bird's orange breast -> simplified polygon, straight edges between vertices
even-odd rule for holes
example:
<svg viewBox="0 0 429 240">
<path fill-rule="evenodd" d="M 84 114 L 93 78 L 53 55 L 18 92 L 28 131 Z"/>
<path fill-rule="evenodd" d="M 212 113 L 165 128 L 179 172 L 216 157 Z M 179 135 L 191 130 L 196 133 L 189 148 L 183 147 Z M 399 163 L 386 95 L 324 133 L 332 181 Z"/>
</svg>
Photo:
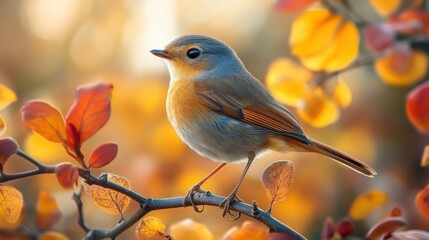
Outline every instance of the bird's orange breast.
<svg viewBox="0 0 429 240">
<path fill-rule="evenodd" d="M 204 106 L 200 95 L 197 94 L 194 82 L 186 80 L 177 80 L 171 83 L 168 91 L 167 104 L 167 112 L 170 119 L 174 125 L 181 125 L 190 126 L 196 119 L 201 118 L 207 117 L 209 113 L 209 109 L 205 106 Z"/>
</svg>

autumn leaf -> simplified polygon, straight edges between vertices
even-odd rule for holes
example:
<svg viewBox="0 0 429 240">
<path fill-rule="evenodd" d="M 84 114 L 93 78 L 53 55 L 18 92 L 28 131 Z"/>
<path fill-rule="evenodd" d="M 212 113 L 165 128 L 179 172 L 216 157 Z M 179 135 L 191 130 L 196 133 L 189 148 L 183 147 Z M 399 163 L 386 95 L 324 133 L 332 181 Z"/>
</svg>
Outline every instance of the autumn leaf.
<svg viewBox="0 0 429 240">
<path fill-rule="evenodd" d="M 388 197 L 387 193 L 377 190 L 372 190 L 370 191 L 362 194 L 357 197 L 353 202 L 349 210 L 349 215 L 352 219 L 357 220 L 362 220 L 368 216 L 373 210 L 382 205 L 386 203 L 388 199 Z"/>
<path fill-rule="evenodd" d="M 52 231 L 48 231 L 41 233 L 39 237 L 36 239 L 41 240 L 66 240 L 70 239 L 68 238 L 61 233 Z"/>
<path fill-rule="evenodd" d="M 123 213 L 127 208 L 129 204 L 131 199 L 127 196 L 114 190 L 113 190 L 96 185 L 89 185 L 84 182 L 84 190 L 89 197 L 91 198 L 94 203 L 104 211 L 111 214 L 120 214 L 123 218 Z M 124 187 L 130 189 L 130 182 L 126 178 L 112 174 L 108 174 L 107 178 L 108 180 Z"/>
<path fill-rule="evenodd" d="M 422 9 L 410 8 L 409 10 L 405 11 L 394 17 L 389 19 L 389 23 L 395 28 L 395 30 L 403 35 L 413 36 L 423 34 L 429 35 L 429 16 L 428 12 Z"/>
<path fill-rule="evenodd" d="M 388 215 L 388 217 L 400 217 L 402 216 L 402 212 L 398 207 L 394 207 L 396 208 L 392 209 Z"/>
<path fill-rule="evenodd" d="M 168 239 L 167 237 L 165 224 L 159 218 L 153 217 L 145 217 L 139 222 L 135 232 L 137 240 L 163 240 Z"/>
<path fill-rule="evenodd" d="M 423 133 L 429 133 L 429 111 L 426 109 L 429 109 L 429 82 L 424 83 L 419 85 L 408 93 L 406 100 L 406 110 L 407 116 L 409 120 L 417 130 Z"/>
<path fill-rule="evenodd" d="M 21 193 L 15 188 L 11 186 L 5 185 L 0 185 L 0 216 L 7 221 L 11 223 L 13 223 L 17 221 L 21 213 L 21 212 L 23 205 L 23 198 Z"/>
<path fill-rule="evenodd" d="M 236 226 L 227 231 L 223 237 L 222 236 L 222 240 L 239 240 L 243 239 L 254 240 L 265 240 L 269 237 L 268 230 L 265 226 L 262 226 L 253 222 L 249 221 L 245 221 L 242 225 L 243 226 L 238 227 Z M 275 236 L 271 236 L 272 238 Z"/>
<path fill-rule="evenodd" d="M 373 226 L 368 232 L 365 239 L 374 240 L 380 239 L 384 236 L 388 235 L 398 229 L 406 226 L 406 222 L 404 218 L 400 217 L 387 217 L 382 220 Z"/>
<path fill-rule="evenodd" d="M 399 8 L 402 2 L 402 0 L 370 0 L 370 2 L 376 11 L 382 16 L 389 16 L 395 13 Z"/>
<path fill-rule="evenodd" d="M 294 173 L 294 165 L 291 161 L 285 160 L 281 160 L 272 163 L 264 170 L 260 178 L 261 181 L 264 187 L 270 202 L 270 206 L 268 210 L 270 213 L 274 203 L 281 200 L 285 199 L 287 193 L 290 189 L 292 184 Z"/>
<path fill-rule="evenodd" d="M 425 188 L 418 192 L 418 193 L 415 198 L 415 203 L 421 215 L 425 216 L 425 217 L 429 218 L 429 183 Z"/>
<path fill-rule="evenodd" d="M 103 127 L 110 117 L 111 107 L 111 92 L 113 88 L 113 85 L 107 83 L 100 82 L 83 86 L 82 86 L 77 89 L 76 98 L 66 117 L 66 125 L 68 129 L 71 126 L 77 130 L 78 137 L 68 134 L 69 142 L 73 142 L 73 145 L 68 144 L 72 149 L 81 144 L 96 133 L 99 129 Z M 77 138 L 79 142 L 75 142 Z"/>
<path fill-rule="evenodd" d="M 58 207 L 56 200 L 48 193 L 44 191 L 40 191 L 39 194 L 36 207 L 36 218 L 35 222 L 37 227 L 41 230 L 46 230 L 50 229 L 60 220 L 62 215 Z"/>
<path fill-rule="evenodd" d="M 6 124 L 2 116 L 0 114 L 0 134 L 1 136 L 4 132 L 6 127 Z"/>
<path fill-rule="evenodd" d="M 58 180 L 62 187 L 67 188 L 72 188 L 73 186 L 76 182 L 78 180 L 79 174 L 78 170 L 76 166 L 70 163 L 60 163 L 55 166 L 55 170 L 56 176 Z"/>
<path fill-rule="evenodd" d="M 99 146 L 93 150 L 89 156 L 88 161 L 89 167 L 95 168 L 99 168 L 104 166 L 108 164 L 115 159 L 116 156 L 118 151 L 118 145 L 115 143 L 106 143 Z"/>
<path fill-rule="evenodd" d="M 352 100 L 352 94 L 349 87 L 348 86 L 344 81 L 339 80 L 336 84 L 332 95 L 332 100 L 341 107 L 344 108 L 350 105 L 350 104 Z"/>
<path fill-rule="evenodd" d="M 421 162 L 421 167 L 427 167 L 429 164 L 429 145 L 425 146 L 422 157 Z"/>
<path fill-rule="evenodd" d="M 307 85 L 310 81 L 314 75 L 310 71 L 295 63 L 289 59 L 285 58 L 279 58 L 272 63 L 269 68 L 266 78 L 266 84 L 268 88 L 276 99 L 282 103 L 288 105 L 292 106 L 296 106 L 300 100 L 304 97 L 307 89 Z"/>
<path fill-rule="evenodd" d="M 293 22 L 289 41 L 291 48 L 292 54 L 299 58 L 302 64 L 309 69 L 316 71 L 337 71 L 349 65 L 357 56 L 359 49 L 359 42 L 360 36 L 357 27 L 351 22 L 345 19 L 341 16 L 333 13 L 326 9 L 309 10 L 304 12 Z"/>
<path fill-rule="evenodd" d="M 66 141 L 66 136 L 64 119 L 62 115 L 59 110 L 54 107 L 46 102 L 38 101 L 30 101 L 25 104 L 21 109 L 22 118 L 25 124 L 34 131 L 38 133 L 47 139 L 54 142 L 65 143 Z"/>
<path fill-rule="evenodd" d="M 215 239 L 213 235 L 210 231 L 204 224 L 197 222 L 193 221 L 193 220 L 188 218 L 181 221 L 173 224 L 170 228 L 170 234 L 173 240 L 213 240 Z"/>
<path fill-rule="evenodd" d="M 275 4 L 275 8 L 288 13 L 292 13 L 304 10 L 305 9 L 312 5 L 314 3 L 318 1 L 319 0 L 277 0 L 277 1 Z"/>
<path fill-rule="evenodd" d="M 384 57 L 377 59 L 374 66 L 377 74 L 385 83 L 395 86 L 408 86 L 413 84 L 419 81 L 425 76 L 429 62 L 428 58 L 426 54 L 420 51 L 415 50 L 411 51 L 410 55 L 408 56 L 405 48 L 399 47 L 394 47 L 392 53 Z"/>
<path fill-rule="evenodd" d="M 4 85 L 0 83 L 0 110 L 1 110 L 7 107 L 8 105 L 17 100 L 17 98 L 14 92 Z"/>
<path fill-rule="evenodd" d="M 8 159 L 10 157 L 18 151 L 18 145 L 16 141 L 12 138 L 9 137 L 7 138 L 0 139 L 0 165 L 3 165 Z"/>
</svg>

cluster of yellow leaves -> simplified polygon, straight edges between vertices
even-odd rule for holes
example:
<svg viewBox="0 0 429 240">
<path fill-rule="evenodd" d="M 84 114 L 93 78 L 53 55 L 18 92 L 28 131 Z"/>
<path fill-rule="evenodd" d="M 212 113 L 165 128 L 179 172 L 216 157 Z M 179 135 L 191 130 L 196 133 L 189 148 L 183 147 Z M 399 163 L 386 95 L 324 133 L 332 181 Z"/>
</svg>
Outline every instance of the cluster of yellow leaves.
<svg viewBox="0 0 429 240">
<path fill-rule="evenodd" d="M 267 86 L 274 96 L 282 103 L 297 108 L 297 112 L 301 119 L 315 127 L 323 127 L 336 121 L 340 116 L 339 108 L 346 108 L 351 102 L 352 96 L 349 88 L 346 83 L 340 80 L 336 81 L 331 80 L 320 87 L 311 88 L 310 81 L 315 76 L 308 70 L 286 58 L 280 58 L 272 63 L 267 74 L 266 81 Z"/>
<path fill-rule="evenodd" d="M 298 57 L 304 66 L 311 70 L 318 71 L 334 71 L 342 69 L 351 63 L 357 56 L 359 49 L 359 31 L 355 25 L 341 16 L 333 13 L 326 9 L 318 9 L 314 10 L 309 10 L 304 12 L 293 21 L 289 43 L 291 48 L 292 54 Z"/>
</svg>

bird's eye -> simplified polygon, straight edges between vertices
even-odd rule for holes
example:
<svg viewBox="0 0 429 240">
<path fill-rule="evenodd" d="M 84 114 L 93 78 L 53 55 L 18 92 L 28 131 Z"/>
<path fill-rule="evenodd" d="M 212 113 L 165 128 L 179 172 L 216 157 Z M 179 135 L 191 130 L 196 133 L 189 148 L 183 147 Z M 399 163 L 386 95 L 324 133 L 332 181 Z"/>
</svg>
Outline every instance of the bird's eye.
<svg viewBox="0 0 429 240">
<path fill-rule="evenodd" d="M 188 50 L 187 53 L 187 57 L 191 59 L 195 59 L 199 57 L 201 55 L 201 51 L 200 50 L 195 48 L 192 48 Z"/>
</svg>

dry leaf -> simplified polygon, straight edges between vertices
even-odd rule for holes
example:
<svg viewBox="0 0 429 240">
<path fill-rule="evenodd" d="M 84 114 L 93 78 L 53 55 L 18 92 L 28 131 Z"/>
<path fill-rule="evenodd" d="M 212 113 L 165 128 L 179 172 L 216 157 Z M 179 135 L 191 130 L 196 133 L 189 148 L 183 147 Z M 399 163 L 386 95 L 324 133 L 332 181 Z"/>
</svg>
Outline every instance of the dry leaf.
<svg viewBox="0 0 429 240">
<path fill-rule="evenodd" d="M 56 176 L 60 184 L 65 188 L 72 188 L 73 186 L 76 182 L 79 176 L 79 174 L 78 170 L 76 166 L 70 163 L 60 163 L 55 166 L 55 170 Z"/>
<path fill-rule="evenodd" d="M 168 239 L 168 236 L 165 231 L 166 229 L 165 224 L 159 218 L 153 217 L 144 217 L 139 223 L 136 229 L 135 235 L 138 240 L 163 240 Z"/>
<path fill-rule="evenodd" d="M 25 124 L 34 131 L 38 133 L 47 139 L 54 142 L 65 143 L 66 139 L 66 136 L 64 119 L 60 111 L 51 105 L 45 102 L 39 101 L 30 101 L 25 104 L 21 109 L 22 118 Z"/>
<path fill-rule="evenodd" d="M 111 108 L 111 94 L 113 87 L 113 85 L 101 82 L 78 87 L 75 100 L 66 117 L 66 124 L 67 128 L 73 127 L 77 130 L 78 136 L 78 141 L 76 144 L 76 139 L 69 139 L 77 137 L 69 134 L 68 135 L 69 140 L 75 144 L 69 146 L 74 149 L 76 145 L 79 145 L 95 134 L 99 129 L 105 125 L 110 116 Z"/>
<path fill-rule="evenodd" d="M 391 233 L 399 228 L 405 227 L 406 226 L 406 222 L 404 218 L 400 217 L 387 217 L 379 222 L 370 229 L 367 234 L 366 239 L 373 240 L 379 239 L 384 236 Z"/>
<path fill-rule="evenodd" d="M 387 202 L 388 198 L 389 198 L 387 194 L 385 192 L 377 190 L 374 190 L 367 192 L 358 196 L 353 202 L 351 206 L 349 211 L 349 215 L 352 219 L 357 220 L 361 220 L 367 217 L 373 210 Z"/>
<path fill-rule="evenodd" d="M 268 196 L 270 202 L 270 206 L 268 211 L 271 211 L 272 207 L 275 202 L 283 200 L 286 196 L 287 192 L 290 190 L 293 179 L 294 173 L 294 165 L 291 161 L 285 160 L 281 160 L 272 163 L 265 169 L 260 178 L 263 185 Z"/>
<path fill-rule="evenodd" d="M 85 191 L 95 204 L 103 210 L 108 213 L 113 214 L 120 214 L 122 217 L 125 210 L 126 210 L 129 204 L 131 199 L 127 196 L 114 190 L 113 190 L 96 185 L 89 185 L 85 183 L 83 185 Z M 113 182 L 126 188 L 130 189 L 130 182 L 126 178 L 112 174 L 108 174 L 107 179 Z"/>
<path fill-rule="evenodd" d="M 173 240 L 213 240 L 215 239 L 213 235 L 210 231 L 204 224 L 197 222 L 196 222 L 191 219 L 186 219 L 171 225 L 169 232 Z"/>
<path fill-rule="evenodd" d="M 99 168 L 104 166 L 110 163 L 110 162 L 114 160 L 118 152 L 118 145 L 115 143 L 107 143 L 99 146 L 93 150 L 89 156 L 88 161 L 89 167 L 94 168 Z"/>
<path fill-rule="evenodd" d="M 266 240 L 269 236 L 267 227 L 263 226 L 260 225 L 250 221 L 245 221 L 242 225 L 241 227 L 234 227 L 227 231 L 223 237 L 222 236 L 222 240 L 239 240 L 243 239 L 250 240 Z M 276 236 L 271 236 L 274 237 Z"/>
<path fill-rule="evenodd" d="M 7 161 L 9 157 L 16 153 L 18 149 L 18 145 L 16 141 L 12 138 L 8 137 L 9 138 L 0 139 L 0 164 L 2 165 Z"/>
<path fill-rule="evenodd" d="M 21 192 L 14 188 L 14 187 L 6 185 L 0 185 L 0 216 L 9 222 L 12 223 L 16 222 L 20 216 L 23 205 L 23 198 Z"/>
<path fill-rule="evenodd" d="M 46 230 L 50 229 L 60 220 L 62 215 L 57 205 L 57 203 L 55 199 L 48 193 L 42 190 L 39 194 L 37 203 L 36 208 L 36 218 L 35 222 L 37 226 L 40 230 Z"/>
</svg>

